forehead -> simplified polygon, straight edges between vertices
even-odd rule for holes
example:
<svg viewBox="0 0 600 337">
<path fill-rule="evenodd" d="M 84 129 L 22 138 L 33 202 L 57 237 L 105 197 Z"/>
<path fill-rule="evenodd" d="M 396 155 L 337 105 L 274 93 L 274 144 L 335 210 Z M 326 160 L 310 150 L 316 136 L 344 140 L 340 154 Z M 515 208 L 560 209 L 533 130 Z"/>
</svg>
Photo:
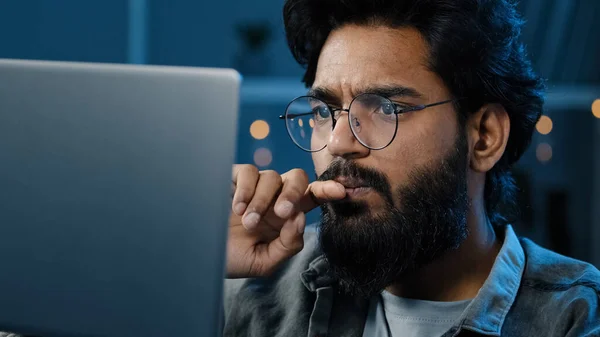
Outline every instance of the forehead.
<svg viewBox="0 0 600 337">
<path fill-rule="evenodd" d="M 422 36 L 416 29 L 408 28 L 390 28 L 382 26 L 365 26 L 347 25 L 333 31 L 329 36 L 321 51 L 318 62 L 315 80 L 313 87 L 323 87 L 342 95 L 354 95 L 362 90 L 362 88 L 379 84 L 384 85 L 397 84 L 415 88 L 426 96 L 433 91 L 444 90 L 440 78 L 428 68 L 428 47 Z"/>
</svg>

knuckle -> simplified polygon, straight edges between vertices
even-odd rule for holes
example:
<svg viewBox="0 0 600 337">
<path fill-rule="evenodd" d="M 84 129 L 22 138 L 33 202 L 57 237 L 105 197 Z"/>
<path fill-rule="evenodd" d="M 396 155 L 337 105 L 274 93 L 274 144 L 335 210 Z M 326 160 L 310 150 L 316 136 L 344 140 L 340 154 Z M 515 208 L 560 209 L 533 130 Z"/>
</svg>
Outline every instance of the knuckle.
<svg viewBox="0 0 600 337">
<path fill-rule="evenodd" d="M 285 180 L 286 182 L 284 187 L 285 193 L 291 195 L 295 197 L 301 197 L 305 192 L 309 185 L 308 181 L 308 177 L 305 171 L 300 169 L 295 169 L 290 171 Z"/>
<path fill-rule="evenodd" d="M 290 175 L 296 179 L 308 182 L 309 178 L 307 174 L 304 170 L 300 169 L 293 169 L 290 171 Z"/>
<path fill-rule="evenodd" d="M 272 170 L 264 170 L 266 171 L 261 171 L 260 174 L 264 177 L 268 178 L 270 180 L 274 181 L 279 184 L 281 184 L 282 180 L 282 178 L 276 171 Z"/>
<path fill-rule="evenodd" d="M 241 168 L 241 170 L 245 171 L 247 173 L 254 174 L 258 174 L 259 171 L 257 167 L 253 165 L 249 164 L 243 164 Z"/>
<path fill-rule="evenodd" d="M 261 173 L 259 174 L 266 176 L 272 177 L 274 176 L 278 176 L 278 173 L 276 171 L 272 170 L 264 170 L 259 172 Z"/>
</svg>

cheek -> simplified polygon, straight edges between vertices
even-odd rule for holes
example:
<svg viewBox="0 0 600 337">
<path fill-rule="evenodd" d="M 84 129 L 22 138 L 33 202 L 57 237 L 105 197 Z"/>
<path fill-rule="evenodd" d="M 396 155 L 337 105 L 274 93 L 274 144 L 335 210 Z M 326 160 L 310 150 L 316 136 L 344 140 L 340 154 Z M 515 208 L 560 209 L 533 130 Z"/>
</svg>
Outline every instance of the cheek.
<svg viewBox="0 0 600 337">
<path fill-rule="evenodd" d="M 328 156 L 326 151 L 318 151 L 320 152 L 315 152 L 311 154 L 316 174 L 319 176 L 320 175 L 325 171 L 332 160 L 331 156 Z"/>
<path fill-rule="evenodd" d="M 370 161 L 367 165 L 372 167 L 381 173 L 385 174 L 393 190 L 395 190 L 398 186 L 402 186 L 406 184 L 409 174 L 409 173 L 414 166 L 414 159 L 416 156 L 416 152 L 408 146 L 390 146 L 388 148 L 372 153 Z"/>
<path fill-rule="evenodd" d="M 438 111 L 427 113 L 415 114 L 416 118 L 405 125 L 399 127 L 397 136 L 398 140 L 395 145 L 400 149 L 396 150 L 415 166 L 422 166 L 438 162 L 446 154 L 452 149 L 456 142 L 457 122 L 452 111 Z"/>
<path fill-rule="evenodd" d="M 374 163 L 379 170 L 387 175 L 390 182 L 394 189 L 400 186 L 405 186 L 408 182 L 411 172 L 423 167 L 428 167 L 438 162 L 450 149 L 454 143 L 454 139 L 449 130 L 441 130 L 432 124 L 425 126 L 412 126 L 404 130 L 399 130 L 396 138 L 392 144 L 387 148 L 374 155 L 376 163 Z"/>
<path fill-rule="evenodd" d="M 417 167 L 428 161 L 428 157 L 432 156 L 432 152 L 436 146 L 432 144 L 432 139 L 419 131 L 414 129 L 409 133 L 398 133 L 393 143 L 379 154 L 378 163 L 378 167 L 384 167 L 391 173 L 396 174 L 410 171 L 412 168 Z"/>
</svg>

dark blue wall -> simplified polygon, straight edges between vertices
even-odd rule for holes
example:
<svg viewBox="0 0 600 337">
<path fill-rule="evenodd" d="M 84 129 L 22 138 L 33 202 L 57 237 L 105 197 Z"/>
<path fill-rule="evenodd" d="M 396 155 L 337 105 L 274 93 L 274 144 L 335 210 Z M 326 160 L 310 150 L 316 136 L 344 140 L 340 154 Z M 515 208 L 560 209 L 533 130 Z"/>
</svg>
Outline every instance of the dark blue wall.
<svg viewBox="0 0 600 337">
<path fill-rule="evenodd" d="M 113 62 L 127 62 L 128 26 L 128 6 L 126 1 L 118 0 L 89 1 L 69 0 L 49 1 L 45 0 L 9 0 L 0 2 L 0 57 L 7 58 L 45 59 L 56 60 Z"/>
</svg>

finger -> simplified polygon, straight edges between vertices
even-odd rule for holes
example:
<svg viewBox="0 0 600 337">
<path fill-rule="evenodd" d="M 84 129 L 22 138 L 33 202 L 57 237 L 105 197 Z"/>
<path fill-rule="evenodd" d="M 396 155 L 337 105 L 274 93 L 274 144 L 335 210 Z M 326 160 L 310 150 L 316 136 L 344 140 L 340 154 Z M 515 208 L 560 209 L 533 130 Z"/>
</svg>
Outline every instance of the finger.
<svg viewBox="0 0 600 337">
<path fill-rule="evenodd" d="M 328 181 L 316 181 L 310 184 L 305 192 L 301 201 L 298 206 L 298 210 L 302 212 L 308 212 L 320 205 L 326 202 L 344 199 L 346 195 L 345 187 L 341 184 L 335 181 L 330 180 Z"/>
<path fill-rule="evenodd" d="M 298 169 L 294 169 L 282 175 L 282 180 L 283 186 L 280 194 L 275 204 L 274 211 L 277 216 L 283 219 L 287 219 L 294 211 L 294 205 L 300 202 L 303 197 L 305 192 L 308 187 L 309 179 L 305 171 Z"/>
<path fill-rule="evenodd" d="M 304 245 L 303 235 L 306 221 L 305 213 L 299 212 L 292 218 L 287 220 L 281 229 L 279 237 L 270 243 L 267 248 L 267 253 L 271 260 L 271 264 L 275 266 L 301 251 Z"/>
<path fill-rule="evenodd" d="M 282 184 L 282 179 L 280 175 L 274 171 L 262 171 L 251 201 L 250 202 L 242 219 L 243 225 L 248 229 L 254 229 L 257 225 L 262 217 L 271 206 L 275 197 L 280 191 Z"/>
<path fill-rule="evenodd" d="M 246 210 L 255 192 L 256 186 L 259 179 L 259 171 L 255 166 L 249 165 L 235 165 L 232 174 L 232 181 L 235 185 L 235 190 L 232 202 L 232 209 L 234 213 L 241 216 Z"/>
</svg>

